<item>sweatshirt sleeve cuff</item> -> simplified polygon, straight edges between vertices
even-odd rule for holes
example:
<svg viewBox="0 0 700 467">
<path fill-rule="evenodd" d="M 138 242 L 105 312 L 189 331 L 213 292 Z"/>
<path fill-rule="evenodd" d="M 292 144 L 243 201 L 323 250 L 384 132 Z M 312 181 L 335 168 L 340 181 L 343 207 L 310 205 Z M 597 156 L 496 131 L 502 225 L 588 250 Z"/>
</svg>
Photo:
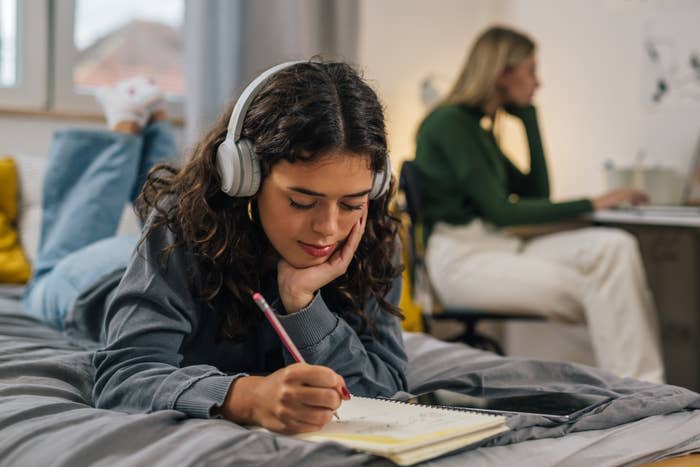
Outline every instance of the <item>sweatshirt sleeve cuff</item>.
<svg viewBox="0 0 700 467">
<path fill-rule="evenodd" d="M 280 320 L 287 332 L 300 350 L 305 348 L 314 346 L 331 333 L 338 325 L 339 318 L 329 310 L 322 297 L 319 291 L 307 307 L 295 313 L 287 315 L 280 316 Z"/>
<path fill-rule="evenodd" d="M 214 418 L 211 412 L 214 407 L 223 405 L 229 389 L 234 380 L 241 376 L 246 376 L 243 374 L 235 375 L 216 375 L 210 376 L 200 379 L 183 391 L 176 401 L 174 409 L 182 412 L 193 418 Z"/>
</svg>

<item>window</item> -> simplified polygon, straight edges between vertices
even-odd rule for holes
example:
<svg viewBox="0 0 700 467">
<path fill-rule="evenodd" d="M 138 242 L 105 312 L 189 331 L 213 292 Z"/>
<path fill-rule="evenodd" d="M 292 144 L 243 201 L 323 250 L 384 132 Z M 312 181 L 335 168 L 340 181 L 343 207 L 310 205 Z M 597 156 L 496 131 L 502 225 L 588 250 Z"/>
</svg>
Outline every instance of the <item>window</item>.
<svg viewBox="0 0 700 467">
<path fill-rule="evenodd" d="M 153 77 L 166 94 L 169 114 L 182 118 L 182 99 L 184 92 L 183 49 L 182 32 L 185 13 L 185 0 L 0 0 L 0 106 L 6 109 L 31 109 L 73 114 L 101 114 L 100 109 L 93 96 L 95 89 L 135 75 L 147 75 Z"/>
<path fill-rule="evenodd" d="M 97 105 L 92 95 L 96 87 L 110 85 L 122 79 L 141 74 L 152 76 L 168 97 L 170 115 L 182 116 L 181 102 L 184 91 L 183 50 L 182 31 L 184 20 L 184 0 L 54 0 L 55 41 L 54 61 L 54 110 L 68 112 L 98 112 Z"/>
<path fill-rule="evenodd" d="M 47 5 L 45 0 L 0 0 L 0 105 L 6 108 L 39 110 L 46 107 L 47 83 Z"/>
<path fill-rule="evenodd" d="M 11 87 L 16 85 L 17 78 L 17 0 L 0 0 L 0 86 L 5 87 Z"/>
</svg>

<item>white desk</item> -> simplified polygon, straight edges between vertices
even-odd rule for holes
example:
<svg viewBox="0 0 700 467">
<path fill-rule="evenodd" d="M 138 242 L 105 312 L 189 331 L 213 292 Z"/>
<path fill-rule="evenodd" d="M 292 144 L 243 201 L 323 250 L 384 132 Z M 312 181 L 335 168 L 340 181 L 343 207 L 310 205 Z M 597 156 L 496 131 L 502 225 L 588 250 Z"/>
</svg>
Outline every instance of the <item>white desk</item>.
<svg viewBox="0 0 700 467">
<path fill-rule="evenodd" d="M 601 224 L 623 224 L 642 225 L 665 226 L 700 228 L 700 215 L 664 215 L 657 213 L 646 213 L 642 211 L 626 210 L 606 210 L 604 211 L 598 211 L 588 216 L 592 221 Z"/>
<path fill-rule="evenodd" d="M 700 216 L 644 214 L 637 212 L 611 210 L 597 212 L 589 216 L 590 220 L 599 225 L 608 225 L 621 228 L 635 235 L 638 240 L 648 279 L 658 308 L 663 350 L 668 382 L 700 392 Z"/>
</svg>

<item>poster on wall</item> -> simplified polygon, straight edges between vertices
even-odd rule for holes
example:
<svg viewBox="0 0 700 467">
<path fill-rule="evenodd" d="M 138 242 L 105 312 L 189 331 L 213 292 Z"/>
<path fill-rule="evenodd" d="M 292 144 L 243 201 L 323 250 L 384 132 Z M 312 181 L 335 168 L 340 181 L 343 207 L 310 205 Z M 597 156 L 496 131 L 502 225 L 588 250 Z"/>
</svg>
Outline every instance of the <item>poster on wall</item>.
<svg viewBox="0 0 700 467">
<path fill-rule="evenodd" d="M 658 9 L 645 25 L 643 43 L 645 73 L 644 74 L 643 98 L 645 105 L 656 109 L 700 106 L 700 29 L 697 16 L 683 11 L 683 9 Z"/>
</svg>

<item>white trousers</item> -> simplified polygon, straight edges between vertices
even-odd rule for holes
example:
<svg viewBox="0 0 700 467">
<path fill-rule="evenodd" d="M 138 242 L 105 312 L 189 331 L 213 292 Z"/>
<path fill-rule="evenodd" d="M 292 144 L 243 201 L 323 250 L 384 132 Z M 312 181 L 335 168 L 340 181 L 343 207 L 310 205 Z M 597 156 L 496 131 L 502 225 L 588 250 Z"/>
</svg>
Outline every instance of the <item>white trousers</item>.
<svg viewBox="0 0 700 467">
<path fill-rule="evenodd" d="M 448 307 L 464 306 L 500 312 L 540 314 L 550 319 L 570 323 L 587 322 L 597 365 L 620 376 L 631 377 L 653 382 L 663 382 L 664 375 L 655 305 L 648 287 L 636 239 L 622 230 L 610 228 L 587 228 L 545 235 L 525 241 L 476 220 L 466 226 L 436 225 L 427 245 L 426 264 L 432 285 L 442 304 Z"/>
</svg>

